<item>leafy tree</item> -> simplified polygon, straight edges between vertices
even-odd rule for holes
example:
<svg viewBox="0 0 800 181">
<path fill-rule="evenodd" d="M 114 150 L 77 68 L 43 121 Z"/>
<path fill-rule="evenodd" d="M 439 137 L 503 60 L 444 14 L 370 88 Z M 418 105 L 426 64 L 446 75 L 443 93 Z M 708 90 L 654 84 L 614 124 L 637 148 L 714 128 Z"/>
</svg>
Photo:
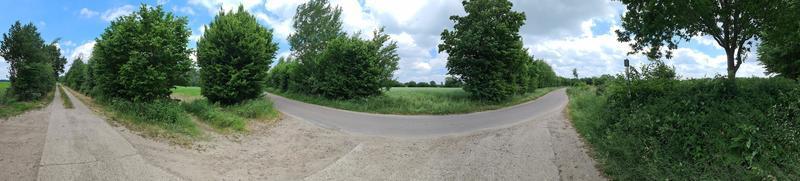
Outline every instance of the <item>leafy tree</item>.
<svg viewBox="0 0 800 181">
<path fill-rule="evenodd" d="M 449 76 L 445 78 L 444 87 L 459 87 L 463 86 L 463 84 L 459 78 L 453 76 Z"/>
<path fill-rule="evenodd" d="M 18 21 L 12 25 L 7 34 L 3 33 L 3 39 L 0 46 L 0 54 L 10 64 L 9 75 L 11 86 L 8 90 L 6 95 L 12 96 L 18 100 L 24 101 L 37 100 L 43 97 L 53 88 L 55 81 L 54 72 L 51 59 L 46 51 L 46 46 L 35 26 L 31 23 L 23 25 Z"/>
<path fill-rule="evenodd" d="M 54 73 L 54 77 L 58 77 L 61 73 L 64 73 L 64 69 L 67 62 L 66 58 L 62 56 L 59 48 L 57 45 L 59 39 L 56 39 L 49 44 L 45 46 L 45 51 L 51 61 L 52 59 L 52 66 Z"/>
<path fill-rule="evenodd" d="M 254 16 L 245 11 L 244 6 L 240 5 L 237 12 L 220 12 L 208 26 L 204 34 L 197 43 L 198 51 L 197 56 L 200 69 L 202 94 L 211 101 L 226 104 L 233 104 L 259 97 L 263 92 L 263 88 L 268 71 L 277 50 L 277 44 L 272 41 L 272 31 L 261 26 Z"/>
<path fill-rule="evenodd" d="M 418 84 L 414 81 L 410 81 L 404 84 L 408 87 L 416 87 L 417 85 Z"/>
<path fill-rule="evenodd" d="M 316 61 L 320 65 L 326 65 L 320 67 L 319 71 L 311 74 L 312 78 L 319 81 L 319 86 L 315 93 L 329 98 L 340 99 L 348 99 L 371 96 L 381 94 L 381 89 L 391 86 L 387 84 L 391 79 L 391 75 L 397 68 L 398 57 L 396 51 L 396 42 L 386 42 L 389 40 L 388 35 L 382 33 L 382 29 L 375 31 L 373 40 L 363 40 L 358 38 L 359 34 L 351 37 L 341 37 L 331 40 Z"/>
<path fill-rule="evenodd" d="M 80 86 L 83 85 L 84 81 L 86 81 L 86 74 L 85 76 L 86 70 L 86 65 L 82 60 L 82 58 L 78 57 L 80 58 L 75 59 L 72 64 L 70 68 L 67 72 L 65 76 L 65 80 L 64 83 L 68 86 L 76 89 L 80 89 Z"/>
<path fill-rule="evenodd" d="M 800 12 L 800 0 L 789 1 L 787 6 L 781 6 L 782 9 L 776 14 L 772 14 L 775 18 L 768 22 L 761 40 L 761 43 L 758 49 L 758 58 L 761 64 L 765 66 L 767 73 L 771 73 L 793 79 L 800 79 L 800 13 L 785 13 L 788 12 Z"/>
<path fill-rule="evenodd" d="M 120 17 L 113 21 L 96 42 L 93 53 L 92 77 L 96 84 L 96 93 L 103 97 L 118 98 L 135 101 L 150 101 L 158 99 L 167 99 L 171 92 L 170 90 L 191 68 L 191 61 L 189 57 L 191 50 L 187 48 L 188 39 L 190 32 L 187 26 L 187 17 L 177 17 L 170 13 L 164 11 L 162 6 L 150 7 L 143 4 L 138 10 L 129 15 Z"/>
<path fill-rule="evenodd" d="M 576 68 L 573 68 L 572 73 L 575 79 L 578 79 L 578 75 L 577 70 Z"/>
<path fill-rule="evenodd" d="M 642 52 L 652 59 L 657 59 L 663 56 L 671 59 L 671 50 L 677 49 L 679 41 L 686 41 L 699 36 L 710 36 L 724 49 L 727 57 L 727 77 L 732 81 L 735 77 L 736 73 L 743 62 L 752 45 L 752 39 L 759 37 L 764 20 L 770 18 L 767 14 L 775 9 L 781 1 L 701 0 L 695 1 L 662 0 L 621 0 L 628 10 L 622 18 L 622 30 L 617 30 L 618 40 L 624 42 L 631 42 L 632 53 Z M 663 46 L 666 46 L 666 50 L 662 51 Z"/>
<path fill-rule="evenodd" d="M 467 16 L 453 16 L 449 18 L 455 22 L 454 31 L 444 30 L 441 35 L 443 43 L 439 45 L 439 52 L 446 51 L 449 55 L 447 64 L 448 74 L 461 77 L 465 84 L 463 89 L 471 94 L 473 98 L 497 101 L 504 99 L 523 90 L 524 85 L 520 84 L 525 77 L 525 61 L 527 56 L 522 45 L 521 37 L 518 33 L 526 18 L 524 13 L 511 11 L 512 3 L 506 0 L 471 0 L 462 2 Z"/>
<path fill-rule="evenodd" d="M 544 60 L 540 59 L 533 59 L 527 67 L 528 69 L 527 71 L 529 76 L 528 91 L 533 91 L 537 88 L 556 86 L 558 85 L 558 77 L 552 69 Z"/>
<path fill-rule="evenodd" d="M 325 48 L 326 42 L 338 37 L 347 35 L 341 30 L 342 22 L 340 18 L 342 9 L 338 7 L 332 7 L 327 0 L 312 0 L 297 7 L 296 14 L 293 18 L 293 27 L 296 32 L 288 36 L 288 41 L 294 54 L 301 62 L 312 60 L 315 55 L 319 53 Z"/>
<path fill-rule="evenodd" d="M 437 87 L 437 83 L 434 81 L 430 81 L 429 84 L 431 87 Z"/>
</svg>

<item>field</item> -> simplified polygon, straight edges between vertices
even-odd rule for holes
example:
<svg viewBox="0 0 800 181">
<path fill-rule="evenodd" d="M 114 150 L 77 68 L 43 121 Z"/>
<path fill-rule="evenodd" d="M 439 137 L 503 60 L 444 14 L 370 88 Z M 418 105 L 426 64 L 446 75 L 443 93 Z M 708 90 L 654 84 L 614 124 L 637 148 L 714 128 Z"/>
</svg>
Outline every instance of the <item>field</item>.
<svg viewBox="0 0 800 181">
<path fill-rule="evenodd" d="M 0 82 L 0 96 L 4 96 L 5 95 L 5 91 L 9 86 L 10 88 L 10 82 Z"/>
<path fill-rule="evenodd" d="M 385 92 L 385 95 L 371 97 L 363 99 L 343 100 L 333 100 L 320 97 L 289 93 L 272 92 L 274 93 L 289 98 L 309 103 L 353 111 L 386 114 L 415 115 L 436 115 L 466 113 L 497 109 L 526 102 L 537 98 L 556 89 L 555 87 L 537 89 L 535 92 L 522 95 L 513 96 L 510 100 L 498 103 L 492 102 L 477 101 L 470 98 L 468 94 L 460 88 L 419 88 L 395 87 Z"/>
</svg>

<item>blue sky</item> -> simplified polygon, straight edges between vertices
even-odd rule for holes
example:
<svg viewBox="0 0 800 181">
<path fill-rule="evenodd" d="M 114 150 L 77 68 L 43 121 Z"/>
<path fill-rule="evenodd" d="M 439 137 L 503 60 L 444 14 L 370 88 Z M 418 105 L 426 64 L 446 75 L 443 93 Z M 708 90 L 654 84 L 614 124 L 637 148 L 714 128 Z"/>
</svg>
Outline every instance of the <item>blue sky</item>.
<svg viewBox="0 0 800 181">
<path fill-rule="evenodd" d="M 0 32 L 6 33 L 11 24 L 18 20 L 36 24 L 46 42 L 61 37 L 60 45 L 62 52 L 70 61 L 79 55 L 88 56 L 95 39 L 114 18 L 137 9 L 140 4 L 163 5 L 165 9 L 181 16 L 187 16 L 192 34 L 189 46 L 195 48 L 195 42 L 202 34 L 202 27 L 210 21 L 220 8 L 228 10 L 242 4 L 265 26 L 274 30 L 274 39 L 281 46 L 277 56 L 289 56 L 289 48 L 285 38 L 292 33 L 291 19 L 297 6 L 305 0 L 158 0 L 144 1 L 110 0 L 105 1 L 73 0 L 54 1 L 48 0 L 31 0 L 21 1 L 3 0 L 0 4 Z M 525 12 L 528 18 L 520 33 L 527 49 L 536 57 L 544 59 L 551 64 L 559 75 L 569 77 L 573 68 L 577 67 L 580 77 L 619 73 L 622 69 L 622 60 L 627 58 L 638 64 L 646 60 L 639 55 L 627 56 L 628 46 L 618 42 L 612 31 L 619 28 L 619 17 L 625 8 L 618 3 L 606 0 L 513 0 L 515 10 Z M 400 1 L 378 0 L 330 0 L 343 9 L 344 30 L 351 33 L 362 32 L 365 38 L 375 29 L 384 26 L 387 33 L 399 44 L 400 68 L 395 74 L 395 78 L 401 81 L 443 81 L 446 73 L 446 53 L 438 53 L 436 46 L 440 41 L 439 35 L 443 29 L 453 27 L 447 16 L 464 13 L 458 0 L 418 0 Z M 666 62 L 675 66 L 682 77 L 711 77 L 725 72 L 724 53 L 709 37 L 701 37 L 689 42 L 683 42 L 675 53 L 675 58 Z M 765 76 L 753 53 L 740 70 L 739 77 Z M 8 64 L 3 60 L 0 64 L 0 79 L 7 79 Z"/>
</svg>

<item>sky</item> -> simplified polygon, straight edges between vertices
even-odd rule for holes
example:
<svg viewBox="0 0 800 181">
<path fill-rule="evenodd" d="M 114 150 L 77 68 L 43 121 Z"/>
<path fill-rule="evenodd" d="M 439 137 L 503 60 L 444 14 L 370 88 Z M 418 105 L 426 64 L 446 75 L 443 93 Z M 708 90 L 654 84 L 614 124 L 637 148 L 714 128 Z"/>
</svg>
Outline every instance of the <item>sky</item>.
<svg viewBox="0 0 800 181">
<path fill-rule="evenodd" d="M 0 0 L 0 33 L 7 33 L 9 27 L 16 21 L 35 23 L 46 42 L 60 38 L 59 46 L 70 64 L 76 57 L 89 57 L 96 39 L 115 18 L 129 14 L 142 4 L 159 5 L 179 16 L 188 16 L 188 25 L 192 32 L 188 46 L 194 49 L 203 32 L 203 28 L 220 9 L 231 10 L 241 4 L 258 19 L 262 25 L 273 30 L 274 41 L 279 43 L 278 57 L 291 55 L 286 37 L 294 31 L 291 24 L 297 6 L 307 0 L 155 0 L 141 1 L 119 0 L 56 0 Z M 580 77 L 586 77 L 620 73 L 624 70 L 623 60 L 627 58 L 637 65 L 647 62 L 646 58 L 638 54 L 628 55 L 630 48 L 626 43 L 619 43 L 613 31 L 620 28 L 620 20 L 625 8 L 620 2 L 608 0 L 513 0 L 513 10 L 526 13 L 527 19 L 520 32 L 525 46 L 530 54 L 549 63 L 559 76 L 572 77 L 572 69 L 576 68 Z M 460 0 L 330 0 L 332 4 L 342 8 L 343 29 L 349 33 L 362 32 L 363 38 L 368 38 L 373 30 L 383 27 L 399 47 L 400 63 L 394 77 L 399 81 L 432 81 L 442 82 L 446 76 L 447 52 L 438 52 L 437 45 L 441 43 L 440 34 L 445 29 L 451 29 L 454 23 L 447 18 L 452 15 L 465 15 Z M 698 37 L 688 42 L 682 42 L 674 53 L 674 57 L 666 62 L 674 66 L 678 74 L 684 78 L 713 77 L 718 74 L 726 74 L 725 52 L 709 37 Z M 738 77 L 764 76 L 764 67 L 758 64 L 755 53 L 751 53 L 738 72 Z M 0 60 L 0 79 L 7 79 L 9 66 L 4 60 Z"/>
</svg>

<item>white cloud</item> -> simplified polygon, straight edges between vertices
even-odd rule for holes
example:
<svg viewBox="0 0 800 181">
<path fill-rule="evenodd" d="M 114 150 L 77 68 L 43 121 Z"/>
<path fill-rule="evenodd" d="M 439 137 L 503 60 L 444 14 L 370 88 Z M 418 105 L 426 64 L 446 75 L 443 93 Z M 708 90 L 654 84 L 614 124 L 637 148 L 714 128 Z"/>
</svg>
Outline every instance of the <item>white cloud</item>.
<svg viewBox="0 0 800 181">
<path fill-rule="evenodd" d="M 120 7 L 111 9 L 105 11 L 101 17 L 103 20 L 110 21 L 115 20 L 116 18 L 130 14 L 134 11 L 135 7 L 131 5 L 125 5 Z"/>
<path fill-rule="evenodd" d="M 80 11 L 80 15 L 84 17 L 91 18 L 96 16 L 99 15 L 99 12 L 93 11 L 87 8 L 82 8 Z"/>
<path fill-rule="evenodd" d="M 247 11 L 258 5 L 263 4 L 262 0 L 189 0 L 188 3 L 192 5 L 198 5 L 203 7 L 207 9 L 209 14 L 213 15 L 217 14 L 221 7 L 225 11 L 229 11 L 237 8 L 241 3 Z"/>
<path fill-rule="evenodd" d="M 70 61 L 75 59 L 79 57 L 81 57 L 85 60 L 90 58 L 93 50 L 94 46 L 97 43 L 94 41 L 89 41 L 75 48 L 71 55 L 67 57 Z"/>
<path fill-rule="evenodd" d="M 195 14 L 194 10 L 190 7 L 183 7 L 173 6 L 172 10 L 176 12 L 180 12 L 189 15 L 195 15 Z"/>
<path fill-rule="evenodd" d="M 170 1 L 168 0 L 157 0 L 157 4 L 159 5 L 163 5 L 168 3 Z"/>
</svg>

